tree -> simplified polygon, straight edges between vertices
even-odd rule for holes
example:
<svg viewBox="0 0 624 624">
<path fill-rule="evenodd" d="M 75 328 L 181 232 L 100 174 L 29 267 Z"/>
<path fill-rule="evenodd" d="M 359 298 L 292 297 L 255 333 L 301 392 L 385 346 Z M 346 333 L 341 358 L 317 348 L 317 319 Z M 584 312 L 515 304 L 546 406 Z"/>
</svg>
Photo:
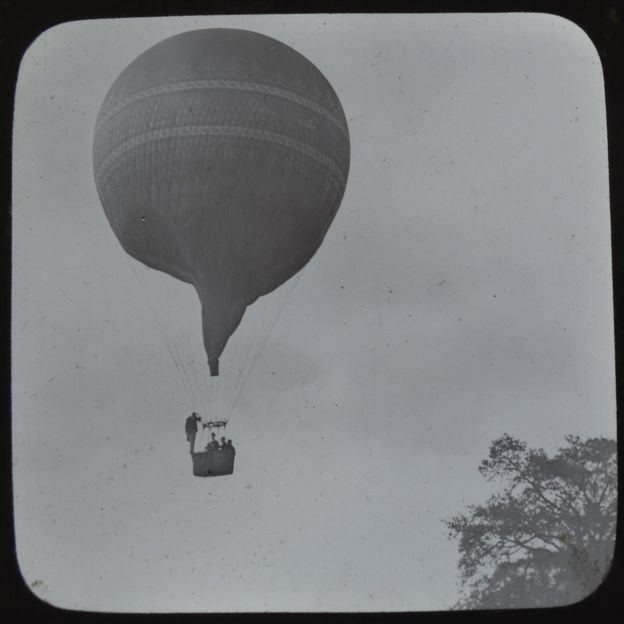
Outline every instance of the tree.
<svg viewBox="0 0 624 624">
<path fill-rule="evenodd" d="M 467 511 L 445 521 L 449 531 L 449 538 L 459 540 L 462 598 L 453 606 L 457 609 L 547 607 L 573 603 L 589 595 L 600 583 L 608 571 L 613 553 L 615 538 L 617 487 L 616 441 L 601 437 L 582 441 L 576 436 L 565 436 L 566 444 L 551 458 L 541 449 L 529 449 L 525 443 L 506 434 L 491 443 L 488 459 L 482 461 L 478 471 L 489 481 L 500 480 L 504 483 L 503 491 L 490 497 L 484 504 L 468 506 Z"/>
</svg>

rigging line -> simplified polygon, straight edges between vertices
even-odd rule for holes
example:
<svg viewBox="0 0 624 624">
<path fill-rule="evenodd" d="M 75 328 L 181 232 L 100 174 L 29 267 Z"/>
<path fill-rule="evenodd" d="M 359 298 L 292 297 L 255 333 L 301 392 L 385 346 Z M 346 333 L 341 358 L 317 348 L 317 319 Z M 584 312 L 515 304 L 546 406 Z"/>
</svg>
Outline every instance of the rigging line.
<svg viewBox="0 0 624 624">
<path fill-rule="evenodd" d="M 206 369 L 202 369 L 201 380 L 201 386 L 203 394 L 202 396 L 205 398 L 205 408 L 207 411 L 207 416 L 212 411 L 215 400 L 215 392 L 214 385 L 208 371 L 206 366 Z"/>
<path fill-rule="evenodd" d="M 223 367 L 220 360 L 219 375 L 215 377 L 210 376 L 211 389 L 212 393 L 211 402 L 212 400 L 211 407 L 214 414 L 214 419 L 211 414 L 211 419 L 215 420 L 219 420 L 219 410 L 221 399 L 221 391 L 222 381 Z"/>
<path fill-rule="evenodd" d="M 177 345 L 182 354 L 186 356 L 186 360 L 183 360 L 185 369 L 189 379 L 189 383 L 197 404 L 198 411 L 203 411 L 205 404 L 201 381 L 199 377 L 199 365 L 196 361 L 194 353 L 196 344 L 188 330 L 188 325 L 182 322 L 182 318 L 189 312 L 185 308 L 181 299 L 177 297 L 172 300 L 173 314 L 175 321 L 175 337 Z"/>
<path fill-rule="evenodd" d="M 232 341 L 229 346 L 229 351 L 226 357 L 227 364 L 224 368 L 226 374 L 223 390 L 223 399 L 222 404 L 224 420 L 228 420 L 231 414 L 230 407 L 237 387 L 239 383 L 240 371 L 245 355 L 245 349 L 247 341 L 243 339 L 246 337 L 249 317 L 248 314 L 243 320 L 237 331 L 232 337 Z"/>
<path fill-rule="evenodd" d="M 240 365 L 236 373 L 235 383 L 232 389 L 230 401 L 228 405 L 228 418 L 233 412 L 234 406 L 238 396 L 241 392 L 246 378 L 248 374 L 249 366 L 255 352 L 259 345 L 259 336 L 262 336 L 262 321 L 264 320 L 267 310 L 263 309 L 264 315 L 261 315 L 256 331 L 252 331 L 245 341 L 241 343 L 240 350 L 241 356 L 239 360 Z"/>
<path fill-rule="evenodd" d="M 208 407 L 206 393 L 204 389 L 205 381 L 201 373 L 201 364 L 191 357 L 189 364 L 189 371 L 191 375 L 191 381 L 194 391 L 197 396 L 197 400 L 201 410 L 205 413 Z"/>
<path fill-rule="evenodd" d="M 159 331 L 177 370 L 189 398 L 194 404 L 194 398 L 192 390 L 189 385 L 186 377 L 179 361 L 175 354 L 169 339 L 167 337 L 167 333 L 162 324 L 162 321 L 155 310 L 155 303 L 145 286 L 137 271 L 137 267 L 134 266 L 131 259 L 126 254 L 126 259 L 144 296 L 148 303 L 151 303 L 150 308 L 151 313 L 155 320 Z"/>
<path fill-rule="evenodd" d="M 197 366 L 193 358 L 192 354 L 189 350 L 188 337 L 186 341 L 186 346 L 185 350 L 188 355 L 188 370 L 191 384 L 193 388 L 197 398 L 198 404 L 198 410 L 201 414 L 204 410 L 203 411 L 204 404 L 203 397 L 197 376 Z"/>
<path fill-rule="evenodd" d="M 207 382 L 208 370 L 206 363 L 206 356 L 204 352 L 204 348 L 201 331 L 196 331 L 191 339 L 191 335 L 187 335 L 190 353 L 195 354 L 191 356 L 190 369 L 193 375 L 193 381 L 204 411 L 208 408 L 210 397 L 209 391 L 210 387 Z"/>
<path fill-rule="evenodd" d="M 214 386 L 208 376 L 210 374 L 206 371 L 203 371 L 200 376 L 200 390 L 202 394 L 203 406 L 206 417 L 211 417 L 213 410 L 214 410 L 215 396 Z"/>
<path fill-rule="evenodd" d="M 280 294 L 279 299 L 275 304 L 277 312 L 274 316 L 267 313 L 263 319 L 268 324 L 268 331 L 265 333 L 260 332 L 259 348 L 257 348 L 255 353 L 248 368 L 245 372 L 245 376 L 235 397 L 230 409 L 229 415 L 230 417 L 242 393 L 244 382 L 254 366 L 260 354 L 264 349 L 272 332 L 294 291 L 296 286 L 299 282 L 301 277 L 302 270 L 294 276 L 292 284 L 284 292 Z"/>
<path fill-rule="evenodd" d="M 235 369 L 235 362 L 237 361 L 235 355 L 235 350 L 230 349 L 226 353 L 221 371 L 219 376 L 220 382 L 219 409 L 219 420 L 223 419 L 224 410 L 227 410 L 228 403 L 230 399 L 230 390 L 233 380 L 233 376 Z"/>
<path fill-rule="evenodd" d="M 199 403 L 192 377 L 189 369 L 192 369 L 191 365 L 187 366 L 184 362 L 184 358 L 183 354 L 188 351 L 181 343 L 181 339 L 179 338 L 182 334 L 182 326 L 174 321 L 173 336 L 173 340 L 172 340 L 174 349 L 179 359 L 190 389 L 197 411 L 199 408 Z M 173 313 L 173 317 L 177 319 L 177 314 Z"/>
<path fill-rule="evenodd" d="M 239 338 L 245 338 L 245 340 L 238 341 L 236 352 L 236 366 L 232 372 L 232 382 L 230 392 L 230 400 L 228 404 L 228 410 L 231 405 L 231 402 L 234 397 L 236 390 L 241 382 L 242 374 L 249 351 L 251 347 L 251 337 L 247 338 L 246 332 Z"/>
<path fill-rule="evenodd" d="M 237 358 L 238 366 L 235 372 L 234 381 L 231 388 L 230 397 L 228 404 L 228 418 L 230 418 L 232 414 L 232 407 L 238 390 L 241 386 L 244 378 L 244 373 L 245 361 L 248 355 L 248 350 L 241 345 L 238 350 L 240 354 Z"/>
<path fill-rule="evenodd" d="M 231 412 L 230 408 L 241 379 L 241 371 L 244 364 L 249 346 L 249 322 L 253 317 L 247 312 L 238 331 L 238 335 L 233 336 L 235 342 L 234 345 L 235 349 L 232 353 L 231 358 L 232 365 L 230 369 L 230 381 L 228 387 L 228 396 L 226 406 L 226 419 L 229 419 Z"/>
<path fill-rule="evenodd" d="M 251 344 L 252 345 L 248 352 L 248 356 L 241 371 L 243 379 L 243 384 L 249 375 L 254 362 L 262 349 L 263 343 L 266 336 L 271 318 L 276 314 L 276 310 L 279 310 L 279 304 L 280 300 L 278 296 L 272 300 L 265 301 L 265 305 L 258 329 Z"/>
<path fill-rule="evenodd" d="M 246 353 L 248 341 L 243 340 L 247 333 L 248 323 L 248 316 L 238 331 L 232 337 L 227 349 L 227 353 L 222 371 L 222 391 L 220 405 L 225 411 L 226 419 L 230 417 L 231 413 L 230 408 L 235 395 L 236 390 L 240 382 L 241 375 L 241 371 Z"/>
<path fill-rule="evenodd" d="M 181 326 L 179 322 L 179 301 L 177 297 L 172 297 L 169 291 L 174 287 L 174 282 L 166 282 L 164 287 L 171 286 L 165 292 L 167 296 L 162 306 L 155 306 L 156 301 L 153 299 L 153 307 L 154 313 L 158 321 L 162 324 L 164 328 L 161 332 L 170 350 L 174 352 L 180 372 L 182 378 L 187 392 L 193 404 L 195 411 L 199 410 L 200 405 L 195 391 L 195 387 L 189 375 L 188 369 L 184 362 L 182 354 L 185 349 L 181 342 L 181 338 L 184 334 Z M 150 231 L 153 239 L 159 239 L 159 232 L 150 218 L 145 224 Z M 163 316 L 161 319 L 156 311 L 163 309 Z M 152 276 L 149 272 L 146 277 L 149 280 Z M 167 324 L 170 331 L 167 331 Z M 155 279 L 157 274 L 153 274 Z"/>
<path fill-rule="evenodd" d="M 235 383 L 232 388 L 230 400 L 228 406 L 228 417 L 230 417 L 233 411 L 233 407 L 237 396 L 241 389 L 245 381 L 247 368 L 255 350 L 258 346 L 258 335 L 261 335 L 260 322 L 253 332 L 254 327 L 253 323 L 247 325 L 246 340 L 240 343 L 239 352 L 240 352 L 239 365 L 236 371 Z"/>
<path fill-rule="evenodd" d="M 154 313 L 158 322 L 167 347 L 181 378 L 187 394 L 193 405 L 194 410 L 197 411 L 198 407 L 195 395 L 191 384 L 187 374 L 175 341 L 175 330 L 170 333 L 166 329 L 162 318 L 160 318 L 158 313 Z"/>
<path fill-rule="evenodd" d="M 264 350 L 267 342 L 285 309 L 295 289 L 301 278 L 301 271 L 296 275 L 295 275 L 292 282 L 279 296 L 279 300 L 276 306 L 276 313 L 267 318 L 268 331 L 261 336 L 262 340 L 262 344 L 255 358 Z"/>
<path fill-rule="evenodd" d="M 230 418 L 233 412 L 239 396 L 242 394 L 244 383 L 249 373 L 249 368 L 250 364 L 253 360 L 253 356 L 260 345 L 260 340 L 263 330 L 263 323 L 266 319 L 267 311 L 265 306 L 263 314 L 256 330 L 252 332 L 247 341 L 241 347 L 241 351 L 240 366 L 237 371 L 236 382 L 232 390 L 232 397 L 228 405 L 228 418 Z"/>
<path fill-rule="evenodd" d="M 128 256 L 126 256 L 126 260 L 143 294 L 143 295 L 147 302 L 153 304 L 149 306 L 161 336 L 177 369 L 180 374 L 183 384 L 186 389 L 186 384 L 175 357 L 171 349 L 171 346 L 161 326 L 160 320 L 154 310 L 153 302 L 147 292 L 138 274 L 136 269 L 132 264 L 132 262 Z"/>
<path fill-rule="evenodd" d="M 219 357 L 219 375 L 214 377 L 210 377 L 211 390 L 212 394 L 211 401 L 212 399 L 211 407 L 214 414 L 214 418 L 210 418 L 214 420 L 218 420 L 219 416 L 219 410 L 221 399 L 221 388 L 223 380 L 222 376 L 224 372 L 221 360 Z"/>
<path fill-rule="evenodd" d="M 175 360 L 179 367 L 180 373 L 185 384 L 185 387 L 194 406 L 195 411 L 198 411 L 199 405 L 194 386 L 189 375 L 188 367 L 185 365 L 183 355 L 183 348 L 180 342 L 180 331 L 176 324 L 175 320 L 177 316 L 175 312 L 167 302 L 163 307 L 163 316 L 160 320 L 165 327 L 164 332 L 167 341 Z M 169 296 L 166 301 L 170 302 Z M 155 315 L 159 318 L 159 313 Z M 161 309 L 159 305 L 158 309 Z"/>
<path fill-rule="evenodd" d="M 218 392 L 217 396 L 218 412 L 216 416 L 218 420 L 223 420 L 224 408 L 228 399 L 228 389 L 231 383 L 231 359 L 227 353 L 224 359 L 220 357 L 220 362 L 223 361 L 223 365 L 220 371 L 219 376 L 215 378 L 215 383 L 217 384 Z"/>
<path fill-rule="evenodd" d="M 198 411 L 201 406 L 201 397 L 198 390 L 197 376 L 191 349 L 189 343 L 189 337 L 186 332 L 186 328 L 182 324 L 180 318 L 185 310 L 177 297 L 169 300 L 176 302 L 172 305 L 171 313 L 174 327 L 173 338 L 185 371 L 188 377 L 188 380 Z M 184 363 L 183 353 L 188 356 L 188 364 Z"/>
</svg>

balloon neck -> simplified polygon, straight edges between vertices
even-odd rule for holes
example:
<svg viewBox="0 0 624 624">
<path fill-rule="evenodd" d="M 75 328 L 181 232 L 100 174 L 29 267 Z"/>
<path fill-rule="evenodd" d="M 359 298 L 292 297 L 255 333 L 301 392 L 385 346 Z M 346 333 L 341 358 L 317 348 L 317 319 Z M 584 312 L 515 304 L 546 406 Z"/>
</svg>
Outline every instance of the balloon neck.
<svg viewBox="0 0 624 624">
<path fill-rule="evenodd" d="M 246 303 L 240 300 L 233 299 L 222 293 L 197 289 L 202 303 L 202 320 L 203 340 L 211 376 L 218 376 L 218 367 L 219 359 L 231 334 L 235 331 L 240 322 L 246 308 Z"/>
<path fill-rule="evenodd" d="M 209 358 L 208 363 L 210 370 L 210 374 L 212 377 L 220 375 L 219 374 L 219 359 L 217 358 L 215 359 L 210 359 Z"/>
</svg>

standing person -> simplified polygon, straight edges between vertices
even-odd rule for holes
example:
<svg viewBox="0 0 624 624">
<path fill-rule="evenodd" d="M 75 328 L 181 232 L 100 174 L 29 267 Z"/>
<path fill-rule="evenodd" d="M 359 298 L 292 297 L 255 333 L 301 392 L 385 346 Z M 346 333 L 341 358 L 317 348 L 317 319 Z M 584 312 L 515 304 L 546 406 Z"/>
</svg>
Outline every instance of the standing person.
<svg viewBox="0 0 624 624">
<path fill-rule="evenodd" d="M 220 450 L 224 450 L 226 447 L 227 446 L 225 437 L 221 437 L 220 440 L 220 444 L 219 448 Z"/>
<path fill-rule="evenodd" d="M 198 429 L 197 424 L 198 421 L 201 421 L 201 417 L 195 412 L 194 412 L 186 419 L 185 428 L 187 439 L 190 443 L 190 452 L 193 453 L 194 449 L 195 440 Z"/>
</svg>

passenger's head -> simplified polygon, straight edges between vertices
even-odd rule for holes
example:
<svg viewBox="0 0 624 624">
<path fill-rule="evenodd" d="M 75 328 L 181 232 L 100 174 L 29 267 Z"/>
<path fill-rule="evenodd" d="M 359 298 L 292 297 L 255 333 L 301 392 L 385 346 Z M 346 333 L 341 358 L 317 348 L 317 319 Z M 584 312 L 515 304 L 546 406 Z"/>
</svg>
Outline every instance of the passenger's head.
<svg viewBox="0 0 624 624">
<path fill-rule="evenodd" d="M 211 434 L 212 439 L 214 440 L 216 439 L 216 435 L 213 431 Z"/>
<path fill-rule="evenodd" d="M 225 437 L 221 437 L 220 439 L 222 443 L 225 443 L 226 439 L 225 441 Z"/>
<path fill-rule="evenodd" d="M 227 442 L 228 445 L 232 445 L 232 440 L 230 439 L 228 439 Z"/>
</svg>

